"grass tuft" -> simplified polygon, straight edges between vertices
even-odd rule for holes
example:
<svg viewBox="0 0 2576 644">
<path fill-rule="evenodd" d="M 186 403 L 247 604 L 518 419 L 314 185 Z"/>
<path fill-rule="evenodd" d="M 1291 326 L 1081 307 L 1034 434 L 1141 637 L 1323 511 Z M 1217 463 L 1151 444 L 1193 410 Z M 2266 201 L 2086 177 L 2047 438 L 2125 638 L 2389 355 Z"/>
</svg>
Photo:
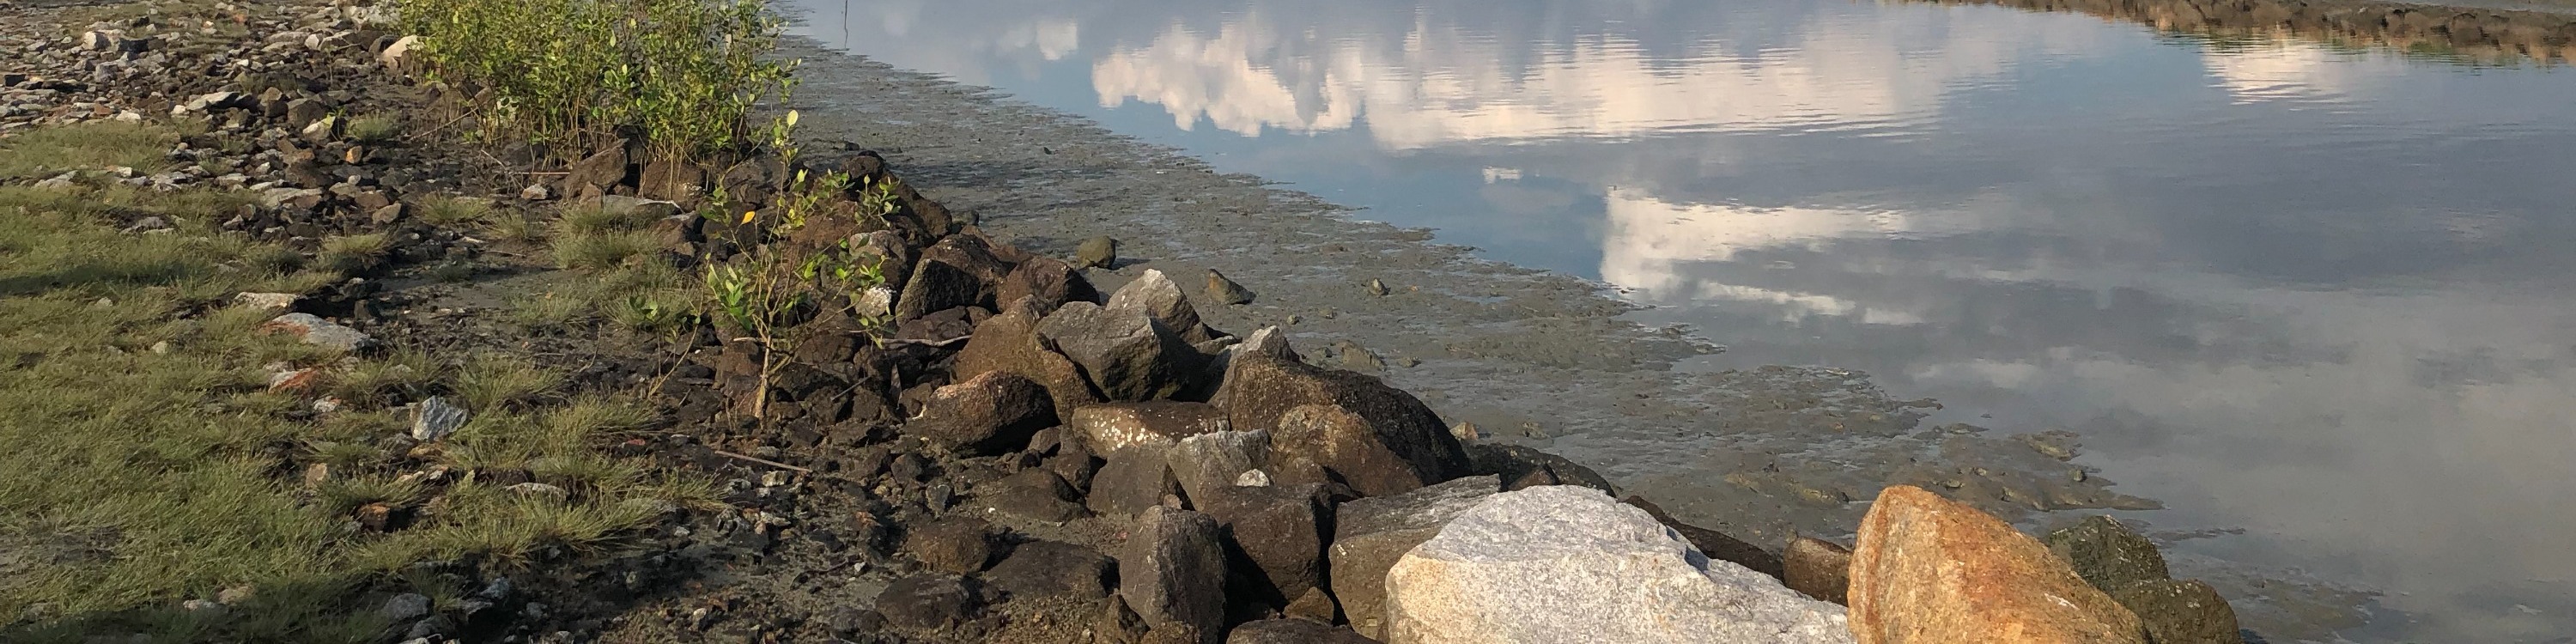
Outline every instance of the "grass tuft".
<svg viewBox="0 0 2576 644">
<path fill-rule="evenodd" d="M 371 115 L 352 119 L 346 127 L 345 134 L 350 140 L 362 144 L 374 145 L 390 142 L 399 137 L 402 124 L 398 118 L 390 115 Z"/>
<path fill-rule="evenodd" d="M 458 371 L 454 386 L 455 392 L 469 408 L 479 413 L 494 413 L 505 409 L 510 405 L 529 402 L 542 395 L 552 392 L 563 383 L 561 375 L 515 357 L 489 353 L 477 355 L 466 361 Z"/>
</svg>

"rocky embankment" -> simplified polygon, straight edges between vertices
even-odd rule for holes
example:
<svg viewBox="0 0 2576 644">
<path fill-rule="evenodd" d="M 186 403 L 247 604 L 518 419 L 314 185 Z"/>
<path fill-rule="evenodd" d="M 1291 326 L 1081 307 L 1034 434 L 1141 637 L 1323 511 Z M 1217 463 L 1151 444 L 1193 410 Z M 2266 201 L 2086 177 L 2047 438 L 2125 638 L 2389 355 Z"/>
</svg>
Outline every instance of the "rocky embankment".
<svg viewBox="0 0 2576 644">
<path fill-rule="evenodd" d="M 14 132 L 87 120 L 202 120 L 209 125 L 170 154 L 200 163 L 170 173 L 118 179 L 160 189 L 244 189 L 259 195 L 221 228 L 312 247 L 327 232 L 380 231 L 396 239 L 385 266 L 318 297 L 283 295 L 279 325 L 351 349 L 484 347 L 574 364 L 587 386 L 642 388 L 664 415 L 648 432 L 603 447 L 724 482 L 724 509 L 670 512 L 622 551 L 528 567 L 429 561 L 478 593 L 458 604 L 399 594 L 384 603 L 397 641 L 1328 642 L 2239 642 L 2228 604 L 2199 582 L 2169 580 L 2154 545 L 2108 518 L 2033 539 L 1990 515 L 1910 485 L 1882 492 L 1852 546 L 1802 538 L 1774 549 L 1680 522 L 1579 464 L 1529 448 L 1485 443 L 1379 377 L 1310 362 L 1273 327 L 1235 333 L 1207 326 L 1198 310 L 1252 301 L 1259 291 L 1212 273 L 1181 281 L 1153 270 L 1105 294 L 1085 274 L 1116 262 L 1114 242 L 1096 240 L 1068 259 L 1001 244 L 907 185 L 888 208 L 857 187 L 901 184 L 881 158 L 860 147 L 719 165 L 650 162 L 628 146 L 608 146 L 556 168 L 522 146 L 441 144 L 434 135 L 392 141 L 352 135 L 346 114 L 395 113 L 422 129 L 462 120 L 459 92 L 410 73 L 404 40 L 364 7 L 218 5 L 107 24 L 11 23 L 0 125 Z M 825 253 L 857 252 L 877 258 L 884 285 L 793 311 L 773 334 L 711 322 L 677 338 L 494 333 L 466 301 L 481 288 L 414 280 L 434 262 L 472 261 L 486 274 L 553 271 L 512 247 L 418 216 L 422 198 L 472 195 L 536 221 L 568 206 L 652 219 L 653 260 L 693 270 L 771 251 L 790 266 Z M 800 225 L 694 214 L 720 193 L 730 211 L 769 212 L 791 197 L 797 176 L 846 172 L 851 188 L 825 197 Z M 429 489 L 422 507 L 360 507 L 366 531 L 400 531 L 399 516 L 433 509 L 447 480 L 524 480 L 526 473 L 438 468 L 411 473 Z M 397 454 L 435 446 L 461 418 L 433 399 L 412 400 L 413 430 L 386 443 Z M 274 471 L 307 473 L 311 455 L 288 450 Z"/>
<path fill-rule="evenodd" d="M 2285 0 L 1931 0 L 1945 4 L 1990 4 L 2035 10 L 2076 12 L 2152 25 L 2163 30 L 2227 34 L 2286 33 L 2325 41 L 2346 41 L 2403 48 L 2445 50 L 2480 59 L 2524 57 L 2543 62 L 2576 59 L 2576 13 L 2505 10 L 2404 3 Z"/>
</svg>

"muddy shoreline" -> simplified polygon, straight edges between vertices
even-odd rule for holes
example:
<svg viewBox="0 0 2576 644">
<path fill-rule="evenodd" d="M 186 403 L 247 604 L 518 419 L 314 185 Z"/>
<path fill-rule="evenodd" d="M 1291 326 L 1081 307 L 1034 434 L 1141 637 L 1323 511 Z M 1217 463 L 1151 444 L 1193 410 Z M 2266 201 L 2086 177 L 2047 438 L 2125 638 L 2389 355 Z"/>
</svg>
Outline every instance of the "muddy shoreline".
<svg viewBox="0 0 2576 644">
<path fill-rule="evenodd" d="M 2434 5 L 2364 1 L 2240 0 L 1915 0 L 1933 4 L 2002 6 L 2035 11 L 2071 12 L 2148 25 L 2161 31 L 2230 36 L 2286 36 L 2332 43 L 2390 47 L 2408 51 L 2455 55 L 2474 61 L 2501 63 L 2524 58 L 2543 63 L 2564 63 L 2576 57 L 2576 6 L 2551 3 L 2496 3 L 2492 6 Z"/>
<path fill-rule="evenodd" d="M 1827 368 L 1777 366 L 1712 373 L 1678 373 L 1675 363 L 1722 349 L 1724 330 L 1646 327 L 1623 316 L 1637 309 L 1597 282 L 1475 258 L 1469 248 L 1439 244 L 1431 231 L 1390 226 L 1304 193 L 1273 187 L 1257 176 L 1218 174 L 1203 162 L 1001 94 L 843 54 L 809 40 L 791 39 L 786 54 L 805 60 L 795 102 L 813 136 L 874 147 L 941 202 L 1001 241 L 1046 254 L 1069 257 L 1079 239 L 1116 236 L 1128 261 L 1114 271 L 1090 270 L 1087 277 L 1106 293 L 1151 268 L 1190 280 L 1213 268 L 1261 294 L 1251 305 L 1202 308 L 1210 325 L 1241 330 L 1276 325 L 1315 362 L 1371 373 L 1418 395 L 1445 419 L 1474 423 L 1490 441 L 1540 448 L 1597 469 L 1627 492 L 1647 497 L 1687 521 L 1774 548 L 1801 534 L 1848 541 L 1877 491 L 1895 483 L 1934 488 L 2029 529 L 2047 529 L 2102 511 L 2156 509 L 2159 502 L 2126 495 L 2080 462 L 2080 437 L 2060 432 L 2011 436 L 1966 425 L 1929 426 L 1920 422 L 1935 401 L 1901 399 L 1874 386 L 1865 374 Z M 2208 579 L 2232 600 L 2248 627 L 2282 641 L 2323 638 L 2361 622 L 2365 594 L 2229 562 L 2177 560 L 2176 568 Z M 2192 535 L 2149 533 L 2167 542 Z"/>
</svg>

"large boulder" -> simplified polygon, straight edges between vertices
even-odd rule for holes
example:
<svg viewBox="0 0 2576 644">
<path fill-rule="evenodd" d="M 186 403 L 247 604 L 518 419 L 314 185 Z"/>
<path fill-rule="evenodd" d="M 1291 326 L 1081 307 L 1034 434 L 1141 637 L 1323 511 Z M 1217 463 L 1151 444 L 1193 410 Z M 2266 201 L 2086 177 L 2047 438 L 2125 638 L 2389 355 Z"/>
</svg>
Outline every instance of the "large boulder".
<svg viewBox="0 0 2576 644">
<path fill-rule="evenodd" d="M 2076 525 L 2050 532 L 2044 540 L 2051 552 L 2066 560 L 2078 575 L 2102 591 L 2109 592 L 2135 582 L 2170 579 L 2167 564 L 2153 543 L 2118 520 L 2107 516 L 2094 515 Z"/>
<path fill-rule="evenodd" d="M 993 306 L 998 288 L 1013 267 L 995 256 L 989 242 L 976 234 L 949 235 L 923 250 L 897 300 L 895 312 L 897 320 L 907 320 L 945 309 L 964 306 Z"/>
<path fill-rule="evenodd" d="M 1941 644 L 1973 641 L 2000 644 L 2144 644 L 2147 636 L 2137 616 L 2086 582 L 2041 543 L 1991 515 L 1912 486 L 1897 485 L 1883 490 L 1862 522 L 1850 569 L 1850 622 L 1859 644 Z"/>
<path fill-rule="evenodd" d="M 1070 302 L 1048 315 L 1037 326 L 1038 333 L 1081 368 L 1091 383 L 1110 401 L 1136 401 L 1168 399 L 1188 387 L 1206 359 L 1161 322 L 1134 308 L 1106 307 L 1085 302 Z"/>
<path fill-rule="evenodd" d="M 1226 412 L 1234 431 L 1270 430 L 1277 454 L 1302 456 L 1345 477 L 1362 494 L 1374 496 L 1400 492 L 1464 475 L 1470 469 L 1464 450 L 1439 417 L 1418 399 L 1373 377 L 1346 371 L 1330 370 L 1283 358 L 1267 350 L 1235 351 L 1221 386 L 1212 402 Z M 1320 404 L 1332 411 L 1312 411 L 1283 423 L 1291 411 Z M 1396 463 L 1377 462 L 1390 455 Z"/>
<path fill-rule="evenodd" d="M 981 611 L 981 596 L 975 590 L 972 579 L 937 573 L 924 573 L 900 578 L 890 583 L 876 598 L 876 608 L 892 625 L 917 629 L 940 629 L 952 627 L 975 618 Z"/>
<path fill-rule="evenodd" d="M 1252 431 L 1246 432 L 1226 431 L 1195 435 L 1182 439 L 1173 445 L 1168 460 L 1174 476 L 1186 496 L 1192 500 L 1203 499 L 1234 486 L 1244 473 L 1262 468 L 1268 461 L 1270 445 L 1267 432 Z"/>
<path fill-rule="evenodd" d="M 1161 504 L 1165 496 L 1179 493 L 1180 489 L 1169 462 L 1170 445 L 1148 443 L 1128 446 L 1108 453 L 1102 466 L 1093 474 L 1086 504 L 1092 512 L 1105 516 L 1121 517 L 1130 516 Z"/>
<path fill-rule="evenodd" d="M 1154 631 L 1182 629 L 1196 631 L 1198 644 L 1216 644 L 1223 632 L 1226 601 L 1224 586 L 1226 571 L 1217 522 L 1206 514 L 1157 506 L 1140 514 L 1119 560 L 1120 594 Z"/>
<path fill-rule="evenodd" d="M 1605 644 L 1653 644 L 1683 642 L 1847 643 L 1853 641 L 1841 607 L 1807 598 L 1779 584 L 1777 579 L 1736 565 L 1710 560 L 1643 510 L 1617 502 L 1598 490 L 1576 486 L 1544 486 L 1493 495 L 1456 517 L 1434 537 L 1404 555 L 1386 575 L 1386 641 L 1392 644 L 1534 644 L 1578 641 Z"/>
<path fill-rule="evenodd" d="M 1331 592 L 1355 630 L 1364 635 L 1378 638 L 1385 632 L 1387 573 L 1408 551 L 1436 536 L 1449 521 L 1500 490 L 1499 478 L 1491 475 L 1460 478 L 1397 495 L 1353 500 L 1336 507 L 1332 543 L 1327 552 Z"/>
<path fill-rule="evenodd" d="M 1308 405 L 1291 410 L 1277 421 L 1273 445 L 1285 462 L 1280 469 L 1282 478 L 1296 482 L 1341 482 L 1363 495 L 1374 496 L 1403 493 L 1444 479 L 1428 472 L 1439 468 L 1420 466 L 1387 444 L 1379 428 L 1363 416 L 1332 405 Z M 1323 479 L 1308 481 L 1301 471 L 1311 469 Z"/>
<path fill-rule="evenodd" d="M 1160 271 L 1148 269 L 1138 278 L 1121 287 L 1110 296 L 1107 303 L 1108 308 L 1133 311 L 1151 317 L 1190 344 L 1205 342 L 1219 335 L 1206 326 L 1179 286 Z"/>
<path fill-rule="evenodd" d="M 1191 493 L 1193 506 L 1215 518 L 1240 559 L 1236 568 L 1246 594 L 1236 601 L 1260 601 L 1272 607 L 1283 607 L 1322 585 L 1325 574 L 1325 531 L 1332 507 L 1321 485 L 1309 484 L 1292 486 L 1270 485 L 1238 485 Z"/>
<path fill-rule="evenodd" d="M 991 455 L 1021 450 L 1036 431 L 1056 425 L 1058 419 L 1048 390 L 1033 380 L 1009 372 L 989 371 L 955 384 L 939 387 L 931 393 L 919 421 L 908 425 L 908 430 L 952 450 L 973 455 Z"/>
<path fill-rule="evenodd" d="M 1100 295 L 1075 267 L 1060 260 L 1047 257 L 1035 257 L 1016 266 L 998 286 L 997 302 L 1012 302 L 1024 297 L 1031 298 L 1042 312 L 1051 312 L 1066 303 L 1077 301 L 1098 303 Z"/>
<path fill-rule="evenodd" d="M 1014 598 L 1069 597 L 1084 600 L 1095 600 L 1109 595 L 1109 581 L 1116 562 L 1094 550 L 1075 544 L 1051 541 L 1034 541 L 1016 546 L 1007 557 L 984 575 L 987 582 Z"/>
<path fill-rule="evenodd" d="M 1036 330 L 1045 314 L 1026 298 L 1009 303 L 1002 313 L 989 317 L 976 326 L 974 333 L 952 363 L 953 377 L 961 381 L 996 371 L 1016 374 L 1036 382 L 1046 389 L 1057 415 L 1069 415 L 1101 400 L 1074 363 L 1052 348 Z"/>
<path fill-rule="evenodd" d="M 1105 403 L 1083 407 L 1068 415 L 1065 422 L 1068 429 L 1085 438 L 1094 449 L 1110 451 L 1141 443 L 1173 444 L 1180 439 L 1195 435 L 1229 430 L 1230 424 L 1223 411 L 1204 403 L 1165 401 Z"/>
</svg>

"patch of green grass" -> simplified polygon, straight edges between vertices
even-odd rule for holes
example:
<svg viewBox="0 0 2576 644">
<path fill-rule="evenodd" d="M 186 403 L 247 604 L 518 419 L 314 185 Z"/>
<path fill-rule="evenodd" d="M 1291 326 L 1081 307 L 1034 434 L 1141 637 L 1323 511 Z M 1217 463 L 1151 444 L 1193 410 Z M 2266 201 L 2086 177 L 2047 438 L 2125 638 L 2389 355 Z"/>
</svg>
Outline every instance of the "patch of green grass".
<svg viewBox="0 0 2576 644">
<path fill-rule="evenodd" d="M 183 222 L 216 219 L 230 194 L 140 192 L 113 187 L 62 191 L 0 186 L 0 446 L 0 489 L 0 642 L 66 644 L 97 641 L 322 643 L 372 640 L 387 626 L 374 615 L 394 571 L 481 554 L 480 566 L 513 566 L 616 547 L 670 504 L 709 499 L 710 483 L 645 474 L 644 465 L 606 458 L 587 440 L 649 422 L 630 409 L 585 396 L 555 408 L 563 378 L 516 357 L 478 355 L 446 379 L 429 356 L 401 351 L 348 365 L 338 353 L 259 330 L 268 312 L 228 305 L 234 293 L 327 284 L 336 274 L 301 269 L 290 251 Z M 407 425 L 408 418 L 381 406 L 445 388 L 479 412 L 452 452 L 483 450 L 581 488 L 573 499 L 529 498 L 469 480 L 399 480 L 422 464 L 375 446 Z M 267 392 L 267 364 L 331 367 L 327 393 L 350 399 L 344 410 L 310 418 L 311 393 Z M 372 502 L 411 507 L 414 523 L 391 533 L 348 531 L 353 512 Z M 247 585 L 256 595 L 221 611 L 184 611 L 181 603 Z M 170 233 L 135 235 L 115 228 L 140 212 L 183 223 Z M 313 464 L 329 465 L 329 476 L 307 489 L 303 474 Z M 0 152 L 0 164 L 28 165 L 22 149 Z M 363 252 L 368 243 L 339 241 L 334 251 Z M 436 444 L 418 454 L 442 459 Z"/>
<path fill-rule="evenodd" d="M 343 133 L 353 142 L 370 145 L 382 144 L 397 139 L 401 132 L 402 125 L 399 118 L 388 115 L 370 115 L 350 119 Z"/>
<path fill-rule="evenodd" d="M 441 368 L 431 357 L 418 351 L 398 350 L 378 359 L 368 360 L 335 372 L 331 381 L 330 394 L 360 409 L 380 409 L 393 397 L 416 399 L 424 396 L 441 374 Z"/>
<path fill-rule="evenodd" d="M 169 166 L 167 155 L 179 140 L 179 133 L 162 126 L 104 121 L 95 121 L 76 125 L 30 130 L 0 141 L 0 178 L 38 178 L 76 169 L 101 169 L 109 167 L 130 167 L 139 172 L 157 172 Z"/>
<path fill-rule="evenodd" d="M 422 201 L 419 216 L 424 222 L 437 226 L 456 227 L 483 225 L 493 218 L 495 213 L 491 201 L 484 199 L 448 196 L 441 196 Z"/>
<path fill-rule="evenodd" d="M 660 249 L 661 244 L 656 234 L 644 231 L 619 231 L 565 236 L 556 242 L 554 252 L 558 265 L 568 269 L 596 269 L 613 268 L 644 258 L 649 258 Z"/>
<path fill-rule="evenodd" d="M 534 330 L 562 330 L 588 318 L 590 304 L 582 298 L 551 293 L 543 293 L 513 301 L 509 314 L 512 320 L 522 326 Z"/>
<path fill-rule="evenodd" d="M 323 266 L 345 273 L 357 273 L 372 268 L 381 263 L 392 247 L 391 239 L 384 233 L 363 234 L 331 237 L 324 240 L 318 258 Z"/>
<path fill-rule="evenodd" d="M 528 403 L 542 395 L 554 392 L 564 382 L 561 375 L 516 357 L 487 352 L 470 358 L 458 369 L 453 383 L 454 391 L 469 409 L 482 413 L 498 412 L 510 405 Z"/>
</svg>

